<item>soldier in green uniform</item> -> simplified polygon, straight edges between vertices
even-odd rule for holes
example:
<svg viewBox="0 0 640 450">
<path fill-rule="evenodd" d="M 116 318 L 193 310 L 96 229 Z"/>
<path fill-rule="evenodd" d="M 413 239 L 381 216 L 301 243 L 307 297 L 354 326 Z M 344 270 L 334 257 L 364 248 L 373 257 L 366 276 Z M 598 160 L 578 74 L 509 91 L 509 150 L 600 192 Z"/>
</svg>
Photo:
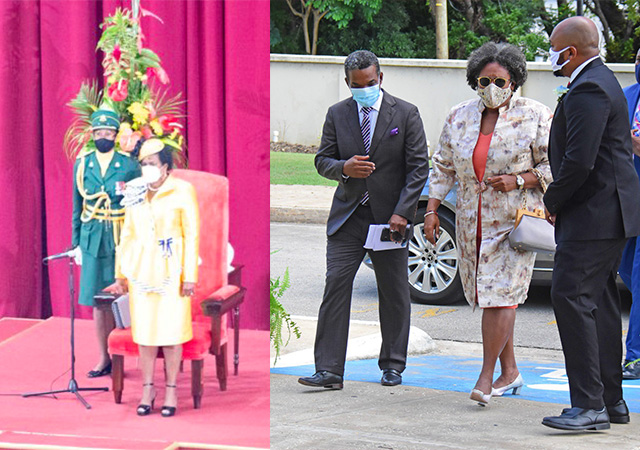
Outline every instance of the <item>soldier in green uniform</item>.
<svg viewBox="0 0 640 450">
<path fill-rule="evenodd" d="M 118 115 L 113 111 L 101 108 L 91 115 L 92 134 L 96 149 L 85 149 L 78 157 L 74 166 L 74 176 L 72 230 L 72 244 L 76 254 L 81 253 L 81 274 L 79 300 L 80 304 L 93 307 L 93 314 L 100 350 L 100 360 L 93 370 L 88 372 L 87 377 L 97 377 L 111 374 L 111 363 L 107 347 L 107 337 L 114 327 L 114 319 L 109 307 L 96 305 L 93 298 L 95 294 L 114 282 L 115 251 L 124 219 L 124 210 L 120 204 L 124 183 L 141 175 L 138 163 L 126 153 L 116 150 L 115 140 L 120 124 Z"/>
</svg>

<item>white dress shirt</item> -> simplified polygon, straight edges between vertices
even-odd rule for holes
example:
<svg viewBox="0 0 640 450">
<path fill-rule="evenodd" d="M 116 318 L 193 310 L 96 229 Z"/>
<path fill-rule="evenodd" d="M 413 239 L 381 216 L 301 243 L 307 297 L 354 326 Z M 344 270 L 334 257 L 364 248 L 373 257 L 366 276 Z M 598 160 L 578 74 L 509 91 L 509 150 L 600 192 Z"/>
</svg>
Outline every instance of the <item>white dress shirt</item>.
<svg viewBox="0 0 640 450">
<path fill-rule="evenodd" d="M 601 57 L 598 55 L 595 56 L 589 59 L 584 62 L 574 70 L 570 77 L 570 79 L 569 83 L 573 82 L 574 80 L 583 69 L 591 62 L 596 59 Z"/>
<path fill-rule="evenodd" d="M 369 113 L 370 126 L 370 130 L 371 130 L 369 139 L 372 140 L 378 116 L 380 110 L 383 97 L 384 91 L 380 90 L 380 94 L 376 102 L 372 105 L 372 109 Z M 362 110 L 363 106 L 358 103 L 359 122 L 362 126 L 363 116 Z"/>
<path fill-rule="evenodd" d="M 372 105 L 372 109 L 369 113 L 370 126 L 369 147 L 374 133 L 377 120 L 383 97 L 384 91 L 380 90 L 380 94 L 376 102 Z M 363 117 L 362 110 L 363 106 L 357 103 L 358 108 L 359 122 L 362 126 Z M 349 176 L 342 174 L 343 180 L 348 180 Z"/>
</svg>

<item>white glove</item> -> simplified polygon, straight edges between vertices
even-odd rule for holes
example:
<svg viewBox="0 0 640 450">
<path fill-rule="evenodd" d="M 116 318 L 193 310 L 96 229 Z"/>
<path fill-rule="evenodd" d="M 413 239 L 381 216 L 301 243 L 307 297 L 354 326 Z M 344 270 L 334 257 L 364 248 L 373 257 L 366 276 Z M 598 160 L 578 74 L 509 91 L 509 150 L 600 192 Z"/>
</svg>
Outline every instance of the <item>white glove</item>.
<svg viewBox="0 0 640 450">
<path fill-rule="evenodd" d="M 78 246 L 71 250 L 71 257 L 74 258 L 76 265 L 82 266 L 82 254 L 81 250 L 79 246 Z"/>
</svg>

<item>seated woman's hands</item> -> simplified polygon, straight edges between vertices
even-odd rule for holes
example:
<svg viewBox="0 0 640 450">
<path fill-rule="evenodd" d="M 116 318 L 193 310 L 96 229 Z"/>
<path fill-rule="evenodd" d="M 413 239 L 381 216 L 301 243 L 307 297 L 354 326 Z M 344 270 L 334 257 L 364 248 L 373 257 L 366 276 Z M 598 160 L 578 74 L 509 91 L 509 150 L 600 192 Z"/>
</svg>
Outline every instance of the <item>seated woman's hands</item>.
<svg viewBox="0 0 640 450">
<path fill-rule="evenodd" d="M 106 292 L 117 295 L 125 295 L 128 291 L 128 284 L 126 279 L 117 279 L 114 283 L 106 287 L 104 290 Z"/>
<path fill-rule="evenodd" d="M 181 292 L 181 296 L 186 297 L 192 296 L 195 290 L 195 286 L 196 284 L 192 282 L 183 282 L 182 285 Z"/>
</svg>

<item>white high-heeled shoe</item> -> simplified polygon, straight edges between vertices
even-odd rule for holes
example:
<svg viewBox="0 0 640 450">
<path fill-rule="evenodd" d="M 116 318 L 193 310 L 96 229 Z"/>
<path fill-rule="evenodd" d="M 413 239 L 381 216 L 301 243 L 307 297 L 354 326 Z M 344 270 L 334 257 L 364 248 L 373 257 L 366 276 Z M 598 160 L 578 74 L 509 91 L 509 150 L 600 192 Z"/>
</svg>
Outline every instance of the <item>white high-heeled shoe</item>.
<svg viewBox="0 0 640 450">
<path fill-rule="evenodd" d="M 524 382 L 522 377 L 520 373 L 515 380 L 511 383 L 505 386 L 498 388 L 492 388 L 491 396 L 498 397 L 503 395 L 506 391 L 512 390 L 512 395 L 518 395 L 523 387 Z"/>
<path fill-rule="evenodd" d="M 485 394 L 481 391 L 477 389 L 473 389 L 470 395 L 470 399 L 475 401 L 481 406 L 487 406 L 490 400 L 492 395 L 490 394 Z"/>
</svg>

